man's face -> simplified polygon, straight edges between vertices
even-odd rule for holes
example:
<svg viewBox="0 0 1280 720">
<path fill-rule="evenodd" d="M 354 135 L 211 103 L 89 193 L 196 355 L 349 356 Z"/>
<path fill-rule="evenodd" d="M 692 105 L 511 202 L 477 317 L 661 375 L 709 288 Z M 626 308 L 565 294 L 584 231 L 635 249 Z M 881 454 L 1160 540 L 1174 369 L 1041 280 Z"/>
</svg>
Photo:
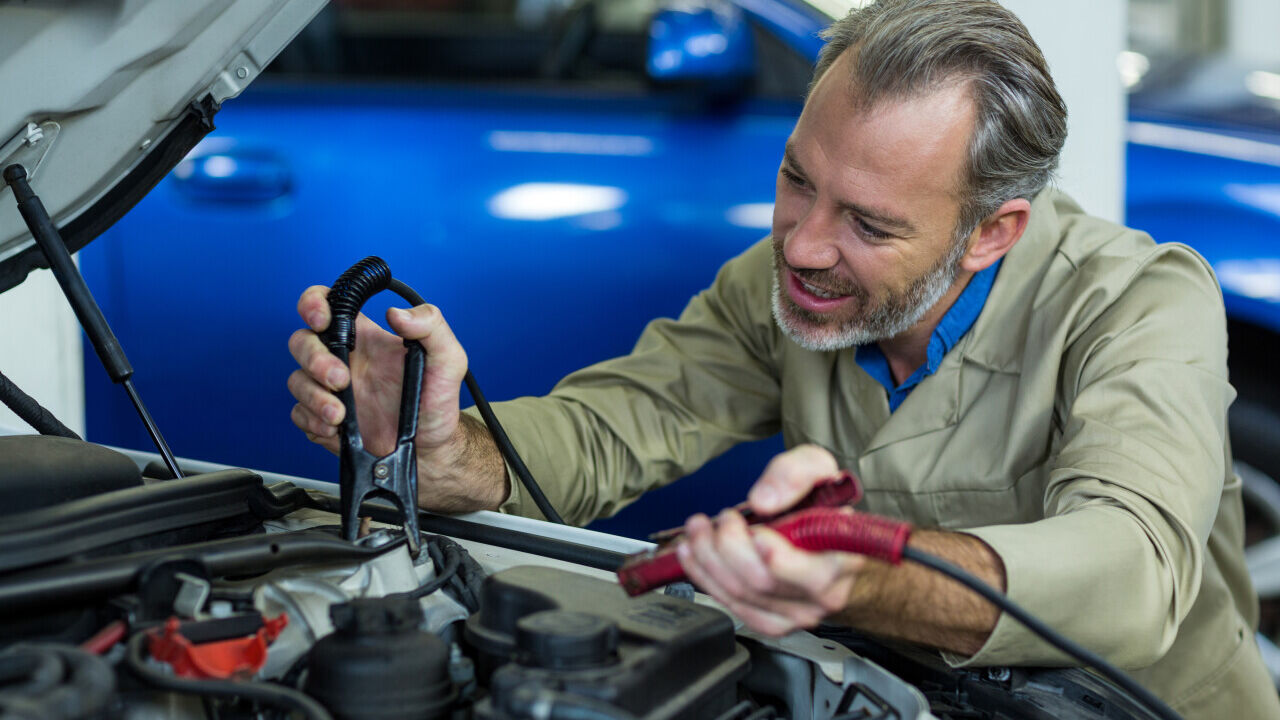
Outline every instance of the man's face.
<svg viewBox="0 0 1280 720">
<path fill-rule="evenodd" d="M 890 99 L 864 110 L 856 109 L 849 85 L 851 54 L 847 52 L 819 79 L 792 134 L 778 175 L 772 233 L 775 260 L 774 315 L 782 330 L 800 345 L 814 350 L 830 350 L 892 338 L 940 312 L 929 313 L 953 288 L 968 238 L 954 238 L 959 212 L 958 192 L 975 110 L 965 87 L 959 83 L 907 100 Z"/>
</svg>

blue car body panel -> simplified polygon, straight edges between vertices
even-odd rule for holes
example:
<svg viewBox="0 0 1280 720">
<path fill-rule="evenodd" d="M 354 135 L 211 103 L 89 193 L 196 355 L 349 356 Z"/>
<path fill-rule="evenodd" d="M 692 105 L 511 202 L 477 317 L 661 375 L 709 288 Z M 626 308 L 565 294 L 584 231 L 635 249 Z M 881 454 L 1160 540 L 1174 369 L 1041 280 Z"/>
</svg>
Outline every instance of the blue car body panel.
<svg viewBox="0 0 1280 720">
<path fill-rule="evenodd" d="M 396 274 L 441 308 L 466 348 L 477 380 L 491 400 L 545 393 L 567 372 L 628 351 L 648 319 L 678 314 L 690 296 L 710 284 L 719 265 L 767 234 L 777 165 L 800 102 L 753 100 L 714 106 L 675 92 L 610 93 L 494 87 L 269 83 L 263 80 L 217 114 L 218 130 L 125 218 L 80 254 L 83 271 L 138 371 L 135 380 L 176 454 L 319 478 L 337 478 L 337 459 L 305 440 L 291 424 L 285 379 L 294 368 L 285 341 L 300 324 L 293 307 L 302 288 L 330 282 L 364 254 L 382 255 Z M 1279 224 L 1280 168 L 1162 147 L 1129 146 L 1129 221 L 1162 241 L 1187 241 L 1214 263 L 1259 262 L 1280 277 L 1275 241 Z M 634 536 L 679 523 L 694 510 L 711 511 L 739 500 L 781 443 L 777 437 L 735 449 L 690 478 L 648 495 L 616 518 L 596 522 L 598 529 Z M 150 444 L 122 391 L 112 385 L 86 349 L 88 436 L 98 442 L 145 449 Z M 821 23 L 812 12 L 779 0 L 738 0 L 757 24 L 809 59 L 817 57 Z M 1227 290 L 1228 311 L 1257 324 L 1280 331 L 1280 291 L 1268 295 L 1255 280 L 1250 293 Z M 377 319 L 393 299 L 379 296 L 365 310 Z"/>
<path fill-rule="evenodd" d="M 176 453 L 315 477 L 336 477 L 337 459 L 309 443 L 288 422 L 291 400 L 283 382 L 293 368 L 285 341 L 301 323 L 292 309 L 303 287 L 328 283 L 364 254 L 380 254 L 400 277 L 441 308 L 469 353 L 473 371 L 490 399 L 545 393 L 565 373 L 628 351 L 649 319 L 678 314 L 689 297 L 709 284 L 720 264 L 766 235 L 776 164 L 798 109 L 793 104 L 760 102 L 732 113 L 705 115 L 629 97 L 599 98 L 492 92 L 480 98 L 468 90 L 426 88 L 259 87 L 218 115 L 219 130 L 121 222 L 81 254 L 84 272 L 138 371 L 137 382 Z M 89 436 L 100 442 L 135 447 L 149 444 L 124 396 L 87 357 Z M 740 469 L 706 473 L 750 480 L 779 445 L 776 441 L 739 459 Z M 365 310 L 378 319 L 393 298 L 377 297 Z M 684 519 L 677 511 L 658 524 Z"/>
<path fill-rule="evenodd" d="M 1150 233 L 1159 242 L 1183 242 L 1194 248 L 1211 263 L 1218 275 L 1229 317 L 1280 333 L 1280 128 L 1271 136 L 1169 122 L 1157 126 L 1166 132 L 1148 140 L 1145 133 L 1130 133 L 1135 138 L 1127 145 L 1127 224 Z M 1139 116 L 1134 118 L 1130 126 L 1150 128 L 1153 120 Z"/>
</svg>

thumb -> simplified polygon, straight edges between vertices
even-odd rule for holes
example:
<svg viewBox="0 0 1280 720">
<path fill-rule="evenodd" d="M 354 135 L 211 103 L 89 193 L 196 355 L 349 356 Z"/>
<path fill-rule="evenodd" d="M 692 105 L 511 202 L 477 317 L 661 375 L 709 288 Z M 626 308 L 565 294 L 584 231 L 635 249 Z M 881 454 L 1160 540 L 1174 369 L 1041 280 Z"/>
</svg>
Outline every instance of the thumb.
<svg viewBox="0 0 1280 720">
<path fill-rule="evenodd" d="M 759 479 L 748 494 L 748 502 L 754 511 L 764 514 L 777 514 L 794 505 L 808 494 L 818 481 L 838 475 L 839 470 L 838 463 L 830 452 L 816 445 L 801 445 L 777 456 L 769 463 Z"/>
</svg>

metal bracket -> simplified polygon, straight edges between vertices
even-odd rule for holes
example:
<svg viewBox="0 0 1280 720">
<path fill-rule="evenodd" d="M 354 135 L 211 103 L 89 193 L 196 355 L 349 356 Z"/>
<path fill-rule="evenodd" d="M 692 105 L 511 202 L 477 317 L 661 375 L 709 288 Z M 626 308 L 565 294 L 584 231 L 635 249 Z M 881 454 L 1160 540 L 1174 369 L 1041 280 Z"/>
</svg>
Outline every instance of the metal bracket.
<svg viewBox="0 0 1280 720">
<path fill-rule="evenodd" d="M 211 96 L 215 102 L 220 104 L 226 100 L 238 96 L 249 83 L 261 72 L 260 68 L 247 53 L 242 52 L 222 69 L 209 86 L 195 96 L 198 97 Z"/>
<path fill-rule="evenodd" d="M 202 619 L 202 611 L 211 593 L 211 585 L 208 580 L 186 573 L 179 572 L 174 574 L 174 578 L 181 583 L 179 590 L 173 601 L 173 607 L 178 616 L 191 618 Z"/>
<path fill-rule="evenodd" d="M 60 125 L 52 120 L 39 123 L 29 122 L 26 126 L 0 147 L 0 167 L 7 167 L 14 164 L 20 164 L 25 168 L 28 179 L 33 179 L 60 131 Z"/>
</svg>

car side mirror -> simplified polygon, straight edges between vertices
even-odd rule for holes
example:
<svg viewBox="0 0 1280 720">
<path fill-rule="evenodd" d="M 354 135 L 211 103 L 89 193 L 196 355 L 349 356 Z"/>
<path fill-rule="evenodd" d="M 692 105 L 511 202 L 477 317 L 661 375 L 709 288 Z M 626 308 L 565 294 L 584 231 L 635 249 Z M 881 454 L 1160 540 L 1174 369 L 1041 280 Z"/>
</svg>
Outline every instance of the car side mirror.
<svg viewBox="0 0 1280 720">
<path fill-rule="evenodd" d="M 722 0 L 693 0 L 674 4 L 657 11 L 650 24 L 646 70 L 652 80 L 665 84 L 694 85 L 723 89 L 739 87 L 755 75 L 755 55 L 752 31 L 740 8 L 736 5 Z"/>
</svg>

